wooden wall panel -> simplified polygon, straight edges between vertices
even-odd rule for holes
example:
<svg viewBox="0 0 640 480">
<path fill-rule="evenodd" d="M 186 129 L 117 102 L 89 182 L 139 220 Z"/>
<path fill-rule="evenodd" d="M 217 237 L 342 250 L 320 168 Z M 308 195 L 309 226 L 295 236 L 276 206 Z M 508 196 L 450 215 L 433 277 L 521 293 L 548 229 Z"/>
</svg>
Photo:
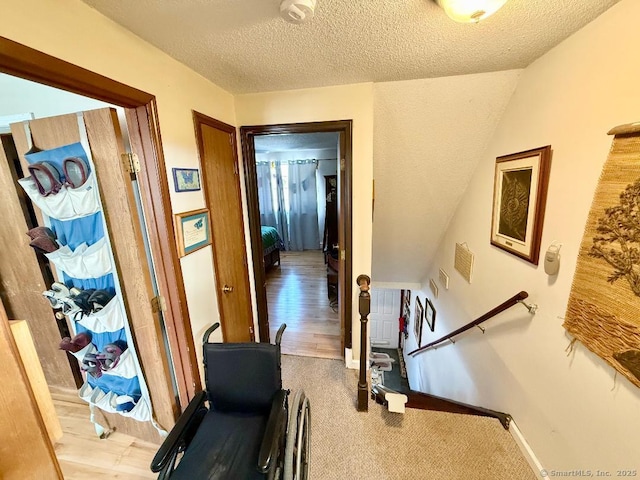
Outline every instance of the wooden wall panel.
<svg viewBox="0 0 640 480">
<path fill-rule="evenodd" d="M 42 292 L 49 289 L 49 285 L 45 285 L 40 267 L 35 252 L 29 245 L 29 238 L 26 234 L 29 228 L 25 219 L 20 199 L 23 193 L 16 184 L 7 160 L 4 150 L 0 147 L 0 210 L 3 223 L 0 234 L 0 293 L 8 314 L 13 319 L 25 319 L 29 325 L 44 372 L 48 384 L 63 387 L 76 387 L 65 352 L 59 350 L 60 336 L 54 315 L 46 300 L 41 296 Z M 22 142 L 26 144 L 24 132 L 19 132 Z"/>
<path fill-rule="evenodd" d="M 49 479 L 63 479 L 62 474 L 28 381 L 11 332 L 4 307 L 0 302 L 0 386 L 0 402 L 2 406 L 0 410 L 0 477 L 4 480 Z"/>
</svg>

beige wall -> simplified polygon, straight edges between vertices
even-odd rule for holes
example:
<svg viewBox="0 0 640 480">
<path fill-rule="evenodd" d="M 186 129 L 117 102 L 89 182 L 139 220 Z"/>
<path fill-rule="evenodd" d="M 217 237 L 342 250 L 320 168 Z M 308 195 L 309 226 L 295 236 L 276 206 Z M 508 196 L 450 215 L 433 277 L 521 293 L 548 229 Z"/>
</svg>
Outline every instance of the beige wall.
<svg viewBox="0 0 640 480">
<path fill-rule="evenodd" d="M 353 258 L 353 276 L 363 273 L 370 275 L 371 270 L 372 194 L 373 93 L 373 85 L 368 83 L 351 85 L 236 96 L 237 126 L 340 120 L 353 120 Z M 354 287 L 353 304 L 353 319 L 355 327 L 353 333 L 354 359 L 359 353 L 359 334 L 356 295 Z"/>
<path fill-rule="evenodd" d="M 506 71 L 447 77 L 378 83 L 374 84 L 374 169 L 376 202 L 373 229 L 373 281 L 398 289 L 411 288 L 410 283 L 419 283 L 433 258 L 438 245 L 467 187 L 480 157 L 479 153 L 485 150 L 517 84 L 521 70 Z"/>
<path fill-rule="evenodd" d="M 195 110 L 230 124 L 235 124 L 235 113 L 232 95 L 223 90 L 78 0 L 8 0 L 3 3 L 0 35 L 155 95 L 157 99 L 163 146 L 171 191 L 174 184 L 170 175 L 171 167 L 198 167 L 198 157 L 191 111 Z M 206 247 L 184 258 L 181 262 L 196 345 L 200 343 L 201 336 L 205 329 L 218 318 L 211 247 Z M 205 207 L 202 191 L 176 194 L 172 193 L 171 200 L 174 213 Z"/>
<path fill-rule="evenodd" d="M 613 139 L 605 134 L 612 126 L 640 120 L 640 64 L 637 53 L 640 48 L 640 1 L 624 0 L 528 67 L 524 73 L 436 254 L 420 295 L 432 297 L 427 286 L 429 277 L 436 278 L 439 266 L 447 270 L 451 278 L 449 292 L 441 288 L 439 298 L 434 301 L 437 313 L 436 331 L 427 337 L 430 341 L 472 320 L 523 289 L 530 293 L 530 301 L 540 306 L 534 317 L 519 305 L 488 322 L 486 334 L 473 330 L 453 344 L 409 360 L 411 386 L 439 395 L 511 413 L 542 465 L 548 470 L 587 469 L 609 471 L 614 478 L 618 470 L 640 468 L 640 390 L 579 343 L 571 354 L 564 352 L 571 340 L 562 325 L 583 230 L 600 172 Z M 542 243 L 543 253 L 555 239 L 563 243 L 559 276 L 547 277 L 542 266 L 536 267 L 489 245 L 495 156 L 552 144 L 553 156 Z M 452 268 L 455 242 L 466 242 L 475 255 L 474 279 L 470 285 Z M 410 346 L 416 342 L 410 333 Z"/>
</svg>

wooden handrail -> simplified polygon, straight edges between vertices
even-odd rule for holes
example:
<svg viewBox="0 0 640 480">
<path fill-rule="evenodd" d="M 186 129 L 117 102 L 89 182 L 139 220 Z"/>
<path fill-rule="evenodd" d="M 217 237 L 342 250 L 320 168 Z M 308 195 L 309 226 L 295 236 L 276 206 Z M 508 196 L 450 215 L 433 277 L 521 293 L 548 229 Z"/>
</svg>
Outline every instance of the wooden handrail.
<svg viewBox="0 0 640 480">
<path fill-rule="evenodd" d="M 449 334 L 438 339 L 424 346 L 410 352 L 409 355 L 415 355 L 423 352 L 472 328 L 479 325 L 484 322 L 527 298 L 528 298 L 528 292 L 522 291 L 483 315 L 477 319 L 454 331 Z"/>
</svg>

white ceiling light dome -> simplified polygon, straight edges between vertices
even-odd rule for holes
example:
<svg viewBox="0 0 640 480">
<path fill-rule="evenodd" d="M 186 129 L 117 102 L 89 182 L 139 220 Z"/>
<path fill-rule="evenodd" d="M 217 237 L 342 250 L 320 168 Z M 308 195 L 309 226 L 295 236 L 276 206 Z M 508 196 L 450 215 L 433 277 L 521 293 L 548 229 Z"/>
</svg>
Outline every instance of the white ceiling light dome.
<svg viewBox="0 0 640 480">
<path fill-rule="evenodd" d="M 297 24 L 305 23 L 311 20 L 314 16 L 317 0 L 282 0 L 280 6 L 280 14 L 286 21 Z"/>
<path fill-rule="evenodd" d="M 442 7 L 448 16 L 455 21 L 463 23 L 476 23 L 486 18 L 494 13 L 498 10 L 505 4 L 507 0 L 434 0 L 438 5 Z"/>
</svg>

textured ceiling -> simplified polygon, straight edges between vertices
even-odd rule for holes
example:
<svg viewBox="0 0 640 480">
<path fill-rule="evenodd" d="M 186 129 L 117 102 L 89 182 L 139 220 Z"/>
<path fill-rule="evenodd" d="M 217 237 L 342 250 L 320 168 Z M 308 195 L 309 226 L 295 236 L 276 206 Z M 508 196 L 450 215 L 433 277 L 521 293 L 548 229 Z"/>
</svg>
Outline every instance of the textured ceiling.
<svg viewBox="0 0 640 480">
<path fill-rule="evenodd" d="M 406 284 L 421 282 L 431 262 L 446 228 L 497 125 L 515 88 L 521 71 L 516 70 L 445 78 L 374 84 L 374 157 L 375 203 L 373 230 L 372 278 L 377 282 Z"/>
<path fill-rule="evenodd" d="M 278 0 L 83 0 L 88 4 L 232 93 L 258 92 L 365 82 L 378 82 L 436 77 L 523 68 L 620 0 L 511 0 L 497 13 L 479 24 L 461 24 L 451 21 L 432 0 L 319 0 L 315 18 L 306 25 L 291 25 L 279 17 Z"/>
</svg>

